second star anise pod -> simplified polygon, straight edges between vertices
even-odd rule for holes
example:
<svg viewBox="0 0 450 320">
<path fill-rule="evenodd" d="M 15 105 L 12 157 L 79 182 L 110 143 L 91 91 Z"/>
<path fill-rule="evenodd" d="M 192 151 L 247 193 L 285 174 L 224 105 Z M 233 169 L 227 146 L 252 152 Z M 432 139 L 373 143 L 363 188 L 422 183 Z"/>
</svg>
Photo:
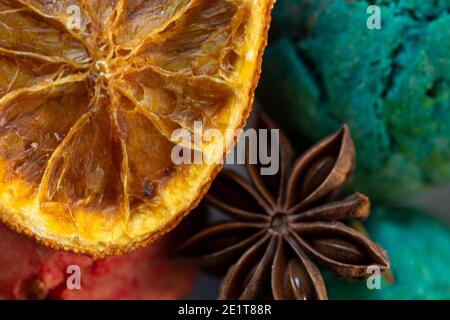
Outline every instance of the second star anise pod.
<svg viewBox="0 0 450 320">
<path fill-rule="evenodd" d="M 344 224 L 342 220 L 367 218 L 370 205 L 368 198 L 358 192 L 341 200 L 333 200 L 350 176 L 354 164 L 355 150 L 347 126 L 343 126 L 338 132 L 315 145 L 297 159 L 293 158 L 294 151 L 282 132 L 279 141 L 269 141 L 280 145 L 280 170 L 276 176 L 261 176 L 261 165 L 247 165 L 249 180 L 231 171 L 224 170 L 216 180 L 206 198 L 207 203 L 229 216 L 231 220 L 212 225 L 188 240 L 179 250 L 179 255 L 187 256 L 200 265 L 211 270 L 228 270 L 220 288 L 219 299 L 327 299 L 326 288 L 318 264 L 342 277 L 351 278 L 363 278 L 372 275 L 367 271 L 369 266 L 378 266 L 381 272 L 389 269 L 389 260 L 384 250 L 361 233 Z M 255 129 L 273 129 L 271 121 L 262 115 L 257 118 Z"/>
</svg>

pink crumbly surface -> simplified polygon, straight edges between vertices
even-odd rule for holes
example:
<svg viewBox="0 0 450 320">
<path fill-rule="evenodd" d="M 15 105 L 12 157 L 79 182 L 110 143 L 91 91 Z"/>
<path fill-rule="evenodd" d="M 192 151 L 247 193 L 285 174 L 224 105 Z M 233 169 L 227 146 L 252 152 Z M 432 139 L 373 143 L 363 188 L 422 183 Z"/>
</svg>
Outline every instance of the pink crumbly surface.
<svg viewBox="0 0 450 320">
<path fill-rule="evenodd" d="M 37 244 L 26 237 L 16 234 L 0 223 L 0 299 L 26 299 L 29 295 L 30 283 L 38 278 L 48 291 L 48 298 L 55 299 L 115 299 L 173 299 L 180 298 L 188 292 L 193 282 L 193 271 L 185 265 L 167 258 L 170 242 L 166 237 L 145 248 L 127 255 L 116 257 L 112 257 L 99 261 L 94 261 L 88 257 L 80 256 L 71 253 L 55 251 Z M 65 282 L 71 274 L 66 273 L 69 265 L 76 265 L 80 267 L 81 273 L 81 290 L 69 290 Z"/>
</svg>

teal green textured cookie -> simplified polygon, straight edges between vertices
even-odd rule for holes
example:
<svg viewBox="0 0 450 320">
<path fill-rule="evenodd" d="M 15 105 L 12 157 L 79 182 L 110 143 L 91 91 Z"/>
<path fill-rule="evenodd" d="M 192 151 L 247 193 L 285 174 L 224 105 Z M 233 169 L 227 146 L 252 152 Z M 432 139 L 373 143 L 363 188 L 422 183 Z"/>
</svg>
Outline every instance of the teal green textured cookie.
<svg viewBox="0 0 450 320">
<path fill-rule="evenodd" d="M 370 30 L 367 26 L 369 1 L 319 0 L 284 0 L 278 2 L 275 11 L 271 43 L 265 57 L 262 79 L 258 93 L 263 105 L 282 127 L 286 129 L 298 144 L 307 144 L 333 132 L 343 123 L 348 123 L 357 147 L 358 157 L 357 169 L 354 181 L 355 187 L 371 196 L 373 200 L 392 200 L 419 192 L 432 185 L 450 181 L 450 0 L 432 1 L 414 0 L 372 1 L 380 7 L 381 29 Z"/>
<path fill-rule="evenodd" d="M 366 227 L 371 239 L 382 246 L 387 250 L 391 264 L 391 271 L 394 280 L 392 284 L 383 279 L 380 290 L 368 290 L 365 281 L 355 282 L 349 282 L 341 279 L 329 273 L 324 274 L 325 281 L 330 299 L 380 299 L 384 300 L 399 299 L 450 299 L 450 228 L 441 222 L 412 209 L 389 208 L 378 208 L 373 211 Z"/>
</svg>

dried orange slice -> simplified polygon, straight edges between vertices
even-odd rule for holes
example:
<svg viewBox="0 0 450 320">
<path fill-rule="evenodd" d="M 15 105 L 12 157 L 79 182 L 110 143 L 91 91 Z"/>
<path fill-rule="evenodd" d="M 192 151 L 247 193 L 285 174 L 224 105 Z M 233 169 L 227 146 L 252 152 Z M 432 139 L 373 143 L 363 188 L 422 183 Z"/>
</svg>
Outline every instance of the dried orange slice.
<svg viewBox="0 0 450 320">
<path fill-rule="evenodd" d="M 262 53 L 265 46 L 273 0 L 0 0 L 0 219 L 17 230 L 30 235 L 49 246 L 99 257 L 123 253 L 145 244 L 173 228 L 201 199 L 220 167 L 220 160 L 233 143 L 219 147 L 218 141 L 202 142 L 202 149 L 209 159 L 208 163 L 175 165 L 170 154 L 177 142 L 172 131 L 182 128 L 193 132 L 195 121 L 202 121 L 203 129 L 214 128 L 227 135 L 244 125 L 252 103 L 254 90 L 259 77 Z"/>
</svg>

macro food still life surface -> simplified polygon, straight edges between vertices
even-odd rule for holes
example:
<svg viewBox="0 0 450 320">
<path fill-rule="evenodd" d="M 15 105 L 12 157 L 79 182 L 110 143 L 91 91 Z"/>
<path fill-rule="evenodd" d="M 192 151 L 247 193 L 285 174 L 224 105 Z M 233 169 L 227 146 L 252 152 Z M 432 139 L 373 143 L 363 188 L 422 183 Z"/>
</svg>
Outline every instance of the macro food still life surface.
<svg viewBox="0 0 450 320">
<path fill-rule="evenodd" d="M 264 316 L 297 313 L 304 300 L 450 300 L 450 75 L 450 0 L 0 0 L 0 300 L 146 300 L 154 311 L 213 318 L 226 310 L 240 316 Z M 191 298 L 202 300 L 200 308 L 189 302 Z M 149 300 L 176 300 L 164 305 Z"/>
</svg>

